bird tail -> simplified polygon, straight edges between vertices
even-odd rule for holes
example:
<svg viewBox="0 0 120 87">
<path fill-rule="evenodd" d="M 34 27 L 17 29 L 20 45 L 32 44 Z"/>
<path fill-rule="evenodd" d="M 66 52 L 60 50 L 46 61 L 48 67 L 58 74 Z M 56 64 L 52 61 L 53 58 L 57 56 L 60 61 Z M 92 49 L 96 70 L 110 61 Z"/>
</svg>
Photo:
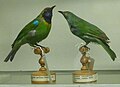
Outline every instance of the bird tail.
<svg viewBox="0 0 120 87">
<path fill-rule="evenodd" d="M 20 47 L 15 48 L 17 47 L 13 47 L 9 54 L 8 55 L 5 59 L 4 62 L 8 62 L 9 59 L 12 63 L 12 59 L 13 60 L 16 53 Z"/>
<path fill-rule="evenodd" d="M 116 56 L 116 55 L 113 50 L 112 50 L 108 44 L 100 40 L 99 39 L 99 44 L 103 45 L 102 46 L 110 56 L 113 61 L 115 60 Z"/>
</svg>

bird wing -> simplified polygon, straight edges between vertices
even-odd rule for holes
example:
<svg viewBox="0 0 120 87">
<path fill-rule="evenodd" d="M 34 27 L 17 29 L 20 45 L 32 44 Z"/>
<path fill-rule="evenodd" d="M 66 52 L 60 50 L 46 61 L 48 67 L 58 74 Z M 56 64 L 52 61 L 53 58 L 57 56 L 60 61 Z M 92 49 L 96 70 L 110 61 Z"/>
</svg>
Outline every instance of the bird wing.
<svg viewBox="0 0 120 87">
<path fill-rule="evenodd" d="M 103 43 L 108 45 L 109 46 L 107 43 L 109 43 L 108 40 L 105 39 L 95 34 L 92 34 L 88 32 L 84 34 L 83 37 L 83 38 L 91 40 L 91 42 L 94 42 L 100 44 L 99 40 L 103 42 Z"/>
<path fill-rule="evenodd" d="M 86 38 L 94 39 L 95 41 L 96 42 L 102 46 L 110 56 L 113 61 L 115 60 L 116 56 L 116 54 L 114 52 L 107 43 L 93 35 L 89 34 L 87 34 Z M 88 35 L 89 35 L 89 36 L 88 37 Z"/>
<path fill-rule="evenodd" d="M 12 49 L 17 41 L 18 41 L 31 31 L 36 29 L 40 22 L 38 19 L 35 19 L 32 21 L 23 28 L 20 32 L 15 40 L 12 45 Z"/>
<path fill-rule="evenodd" d="M 84 34 L 88 34 L 100 39 L 108 43 L 109 38 L 108 38 L 106 34 L 96 26 L 92 24 L 87 22 L 88 21 L 84 21 L 84 23 L 83 21 L 84 27 L 82 27 L 84 30 L 85 31 Z"/>
</svg>

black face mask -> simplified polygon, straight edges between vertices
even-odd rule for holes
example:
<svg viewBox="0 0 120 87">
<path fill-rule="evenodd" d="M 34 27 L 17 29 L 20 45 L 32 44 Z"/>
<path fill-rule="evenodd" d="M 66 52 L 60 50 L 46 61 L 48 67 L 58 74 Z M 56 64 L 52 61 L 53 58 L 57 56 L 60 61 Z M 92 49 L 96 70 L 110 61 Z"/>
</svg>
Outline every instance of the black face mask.
<svg viewBox="0 0 120 87">
<path fill-rule="evenodd" d="M 51 23 L 52 15 L 52 10 L 50 9 L 46 11 L 45 11 L 43 15 L 44 18 L 46 22 Z"/>
</svg>

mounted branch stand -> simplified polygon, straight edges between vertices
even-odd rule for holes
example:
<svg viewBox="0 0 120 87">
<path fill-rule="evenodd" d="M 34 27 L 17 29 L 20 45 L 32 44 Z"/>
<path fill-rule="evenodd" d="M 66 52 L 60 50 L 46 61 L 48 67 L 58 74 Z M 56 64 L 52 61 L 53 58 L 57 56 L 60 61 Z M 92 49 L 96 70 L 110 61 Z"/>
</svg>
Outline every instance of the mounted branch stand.
<svg viewBox="0 0 120 87">
<path fill-rule="evenodd" d="M 97 80 L 97 73 L 93 71 L 94 61 L 94 59 L 92 58 L 90 58 L 90 55 L 89 57 L 87 52 L 91 49 L 89 48 L 88 47 L 84 45 L 85 46 L 80 47 L 79 51 L 81 52 L 82 56 L 80 60 L 80 61 L 82 64 L 81 70 L 75 71 L 73 74 L 73 82 L 76 83 L 83 83 L 96 82 Z"/>
<path fill-rule="evenodd" d="M 31 76 L 31 80 L 32 84 L 42 84 L 55 83 L 56 81 L 56 74 L 54 72 L 50 72 L 49 70 L 45 56 L 45 54 L 49 52 L 51 50 L 47 47 L 43 48 L 39 47 L 37 47 L 34 49 L 34 53 L 36 54 L 41 56 L 40 57 L 39 61 L 40 67 L 39 71 L 35 72 L 33 72 Z"/>
</svg>

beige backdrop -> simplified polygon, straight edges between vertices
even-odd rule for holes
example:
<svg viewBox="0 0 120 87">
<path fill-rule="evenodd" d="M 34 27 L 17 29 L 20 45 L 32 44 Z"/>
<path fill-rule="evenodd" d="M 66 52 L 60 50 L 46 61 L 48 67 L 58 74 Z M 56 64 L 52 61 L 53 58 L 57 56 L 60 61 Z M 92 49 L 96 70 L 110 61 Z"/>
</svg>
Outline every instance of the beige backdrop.
<svg viewBox="0 0 120 87">
<path fill-rule="evenodd" d="M 113 62 L 110 58 L 109 56 L 102 47 L 95 44 L 90 44 L 89 47 L 91 48 L 90 55 L 96 60 L 95 63 L 95 69 L 98 70 L 119 70 L 120 68 L 120 47 L 119 49 L 120 41 L 120 0 L 0 0 L 0 71 L 4 71 L 8 70 L 13 71 L 23 71 L 34 70 L 38 70 L 39 66 L 38 62 L 39 56 L 36 56 L 33 52 L 33 48 L 32 48 L 27 44 L 21 47 L 19 51 L 17 53 L 12 63 L 11 62 L 5 63 L 3 62 L 6 56 L 7 56 L 11 49 L 11 45 L 22 28 L 39 14 L 45 7 L 50 6 L 56 5 L 57 6 L 54 10 L 54 13 L 52 23 L 52 29 L 49 35 L 49 37 L 39 44 L 50 47 L 51 51 L 50 53 L 46 55 L 46 56 L 50 69 L 55 70 L 73 70 L 80 69 L 81 63 L 80 65 L 79 60 L 81 55 L 78 50 L 78 47 L 79 49 L 81 43 L 85 42 L 73 35 L 72 34 L 69 29 L 68 25 L 66 21 L 62 15 L 58 13 L 58 10 L 68 10 L 74 13 L 80 17 L 96 25 L 101 29 L 107 34 L 111 41 L 110 47 L 116 52 L 118 58 Z"/>
</svg>

